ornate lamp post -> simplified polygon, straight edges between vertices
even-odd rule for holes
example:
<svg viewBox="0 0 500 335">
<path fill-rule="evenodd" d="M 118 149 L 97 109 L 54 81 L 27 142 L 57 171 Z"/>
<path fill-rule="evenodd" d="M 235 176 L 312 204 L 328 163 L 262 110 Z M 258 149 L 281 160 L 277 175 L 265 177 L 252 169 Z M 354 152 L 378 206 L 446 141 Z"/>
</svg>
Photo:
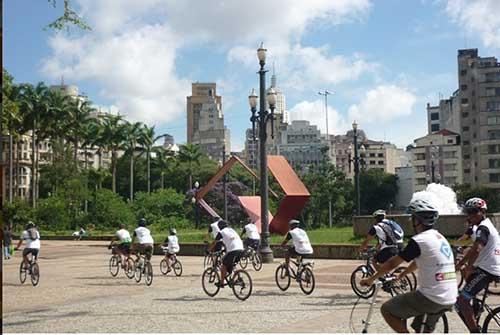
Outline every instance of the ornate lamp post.
<svg viewBox="0 0 500 335">
<path fill-rule="evenodd" d="M 258 96 L 253 88 L 249 98 L 249 103 L 252 114 L 250 120 L 252 123 L 253 137 L 255 140 L 255 134 L 256 126 L 258 127 L 259 137 L 260 175 L 261 216 L 261 233 L 262 237 L 261 241 L 260 252 L 264 263 L 271 263 L 273 260 L 273 253 L 269 245 L 269 239 L 270 235 L 269 230 L 268 203 L 268 185 L 267 162 L 266 144 L 267 138 L 267 122 L 271 120 L 271 136 L 274 137 L 274 111 L 276 104 L 276 93 L 273 88 L 269 89 L 267 95 L 267 102 L 271 111 L 266 110 L 265 88 L 266 84 L 265 79 L 265 74 L 268 70 L 264 70 L 267 49 L 263 49 L 263 43 L 257 51 L 260 67 L 259 73 L 260 83 L 260 92 L 259 111 L 257 115 L 257 104 Z"/>
<path fill-rule="evenodd" d="M 223 194 L 224 214 L 224 218 L 227 222 L 228 218 L 227 201 L 227 192 L 226 188 L 227 176 L 227 172 L 223 177 Z M 226 140 L 224 139 L 223 144 L 222 161 L 222 165 L 223 167 L 226 161 Z"/>
<path fill-rule="evenodd" d="M 359 181 L 360 165 L 361 161 L 360 156 L 360 150 L 363 155 L 367 149 L 362 145 L 358 149 L 357 136 L 358 138 L 357 128 L 358 130 L 358 125 L 355 120 L 352 125 L 354 141 L 354 158 L 351 160 L 350 156 L 352 149 L 350 146 L 348 150 L 349 155 L 349 165 L 352 161 L 354 164 L 355 182 L 356 204 L 356 215 L 360 215 L 361 210 L 360 201 L 360 185 Z"/>
</svg>

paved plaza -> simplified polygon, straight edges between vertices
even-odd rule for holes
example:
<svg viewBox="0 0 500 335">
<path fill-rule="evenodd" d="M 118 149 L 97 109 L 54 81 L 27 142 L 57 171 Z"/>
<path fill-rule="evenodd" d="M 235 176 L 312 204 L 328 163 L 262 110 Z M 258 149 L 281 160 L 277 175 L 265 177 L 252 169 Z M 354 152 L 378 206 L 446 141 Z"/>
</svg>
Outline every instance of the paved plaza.
<svg viewBox="0 0 500 335">
<path fill-rule="evenodd" d="M 155 274 L 152 286 L 148 287 L 143 281 L 139 284 L 126 278 L 123 272 L 113 279 L 108 270 L 109 251 L 104 242 L 84 241 L 42 241 L 42 251 L 40 259 L 41 276 L 40 284 L 34 288 L 28 280 L 21 286 L 18 276 L 20 252 L 12 260 L 3 262 L 3 332 L 10 332 L 173 332 L 342 332 L 351 333 L 349 323 L 352 307 L 357 300 L 349 285 L 350 272 L 362 261 L 315 260 L 316 289 L 311 296 L 305 296 L 294 281 L 286 292 L 281 292 L 274 282 L 274 272 L 280 259 L 275 260 L 275 264 L 265 264 L 261 272 L 250 271 L 254 284 L 252 296 L 246 301 L 238 301 L 229 288 L 223 288 L 215 298 L 209 298 L 201 288 L 202 257 L 180 257 L 184 270 L 182 277 L 162 276 L 159 270 L 160 256 L 154 256 L 152 261 Z M 356 331 L 361 330 L 361 320 L 366 317 L 367 305 L 362 302 L 353 312 Z M 371 332 L 389 332 L 377 307 Z M 448 313 L 451 330 L 455 332 L 464 332 L 465 328 L 455 313 Z M 500 305 L 500 298 L 494 297 L 489 301 Z M 384 293 L 381 297 L 381 301 L 389 297 Z"/>
</svg>

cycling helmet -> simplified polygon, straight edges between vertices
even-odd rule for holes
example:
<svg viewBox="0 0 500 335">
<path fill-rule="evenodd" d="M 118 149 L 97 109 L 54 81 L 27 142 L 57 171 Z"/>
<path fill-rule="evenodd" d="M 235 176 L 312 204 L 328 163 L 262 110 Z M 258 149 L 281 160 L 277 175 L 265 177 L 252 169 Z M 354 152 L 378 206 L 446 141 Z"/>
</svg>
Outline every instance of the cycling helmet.
<svg viewBox="0 0 500 335">
<path fill-rule="evenodd" d="M 378 209 L 380 210 L 375 210 L 377 211 L 373 212 L 372 216 L 376 218 L 377 217 L 382 216 L 386 216 L 386 211 L 381 209 Z"/>
<path fill-rule="evenodd" d="M 468 200 L 467 200 L 464 206 L 465 211 L 473 209 L 477 209 L 478 210 L 482 209 L 487 210 L 487 205 L 486 201 L 480 198 L 476 197 L 475 197 Z"/>
<path fill-rule="evenodd" d="M 422 224 L 428 226 L 432 226 L 436 223 L 439 216 L 438 210 L 431 204 L 427 201 L 422 199 L 418 199 L 411 201 L 407 209 L 407 212 L 419 218 Z"/>
<path fill-rule="evenodd" d="M 288 224 L 289 224 L 290 227 L 298 227 L 300 225 L 300 221 L 293 219 L 291 220 L 290 220 Z"/>
<path fill-rule="evenodd" d="M 175 228 L 171 228 L 170 231 L 170 235 L 176 235 L 177 232 Z"/>
<path fill-rule="evenodd" d="M 35 227 L 35 223 L 34 225 L 33 221 L 28 221 L 27 226 L 26 224 L 26 229 L 30 229 Z"/>
<path fill-rule="evenodd" d="M 228 223 L 224 220 L 219 220 L 218 223 L 218 228 L 221 230 L 227 227 L 228 227 Z"/>
<path fill-rule="evenodd" d="M 145 218 L 141 218 L 139 221 L 139 226 L 141 227 L 145 227 L 147 222 Z"/>
</svg>

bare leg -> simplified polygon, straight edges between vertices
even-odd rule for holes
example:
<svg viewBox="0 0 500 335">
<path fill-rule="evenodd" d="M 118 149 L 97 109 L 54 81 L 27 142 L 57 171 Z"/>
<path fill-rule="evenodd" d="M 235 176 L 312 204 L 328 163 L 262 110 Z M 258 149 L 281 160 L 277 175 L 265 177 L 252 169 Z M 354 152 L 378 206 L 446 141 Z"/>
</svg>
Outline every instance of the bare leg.
<svg viewBox="0 0 500 335">
<path fill-rule="evenodd" d="M 470 304 L 470 300 L 460 295 L 457 300 L 459 311 L 463 319 L 465 324 L 471 333 L 472 332 L 477 332 L 479 327 L 478 326 L 474 317 L 474 311 L 471 305 Z"/>
<path fill-rule="evenodd" d="M 398 333 L 409 333 L 406 323 L 406 320 L 403 320 L 396 317 L 389 313 L 383 309 L 381 309 L 381 312 L 384 318 L 387 323 L 392 329 Z"/>
</svg>

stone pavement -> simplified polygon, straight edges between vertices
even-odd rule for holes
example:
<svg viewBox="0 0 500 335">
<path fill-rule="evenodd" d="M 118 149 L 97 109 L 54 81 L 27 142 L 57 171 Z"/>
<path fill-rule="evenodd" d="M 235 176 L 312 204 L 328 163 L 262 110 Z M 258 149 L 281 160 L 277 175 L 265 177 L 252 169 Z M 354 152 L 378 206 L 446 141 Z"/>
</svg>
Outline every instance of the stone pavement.
<svg viewBox="0 0 500 335">
<path fill-rule="evenodd" d="M 316 289 L 311 296 L 304 295 L 295 281 L 286 292 L 279 291 L 274 280 L 274 272 L 281 259 L 275 260 L 275 264 L 265 264 L 261 272 L 249 271 L 254 283 L 252 296 L 243 302 L 236 299 L 229 288 L 223 288 L 215 298 L 208 297 L 201 288 L 202 257 L 180 257 L 184 270 L 182 277 L 162 276 L 159 270 L 160 256 L 154 256 L 152 261 L 155 274 L 152 286 L 148 287 L 143 281 L 139 284 L 126 278 L 122 272 L 114 279 L 108 272 L 109 251 L 105 247 L 106 243 L 91 241 L 43 241 L 40 261 L 41 275 L 40 284 L 34 288 L 28 280 L 21 286 L 18 276 L 20 252 L 11 260 L 3 263 L 3 332 L 93 332 L 118 332 L 122 333 L 139 332 L 267 332 L 271 333 L 312 332 L 352 332 L 349 323 L 352 307 L 357 300 L 350 287 L 349 281 L 350 273 L 360 261 L 315 260 Z M 367 305 L 363 301 L 352 313 L 356 331 L 360 331 L 362 319 L 366 317 Z M 390 332 L 376 307 L 371 332 Z M 465 332 L 464 328 L 456 313 L 448 313 L 451 330 L 455 332 Z M 500 298 L 496 297 L 489 302 L 500 305 Z M 384 293 L 381 297 L 381 302 L 389 297 Z"/>
</svg>

